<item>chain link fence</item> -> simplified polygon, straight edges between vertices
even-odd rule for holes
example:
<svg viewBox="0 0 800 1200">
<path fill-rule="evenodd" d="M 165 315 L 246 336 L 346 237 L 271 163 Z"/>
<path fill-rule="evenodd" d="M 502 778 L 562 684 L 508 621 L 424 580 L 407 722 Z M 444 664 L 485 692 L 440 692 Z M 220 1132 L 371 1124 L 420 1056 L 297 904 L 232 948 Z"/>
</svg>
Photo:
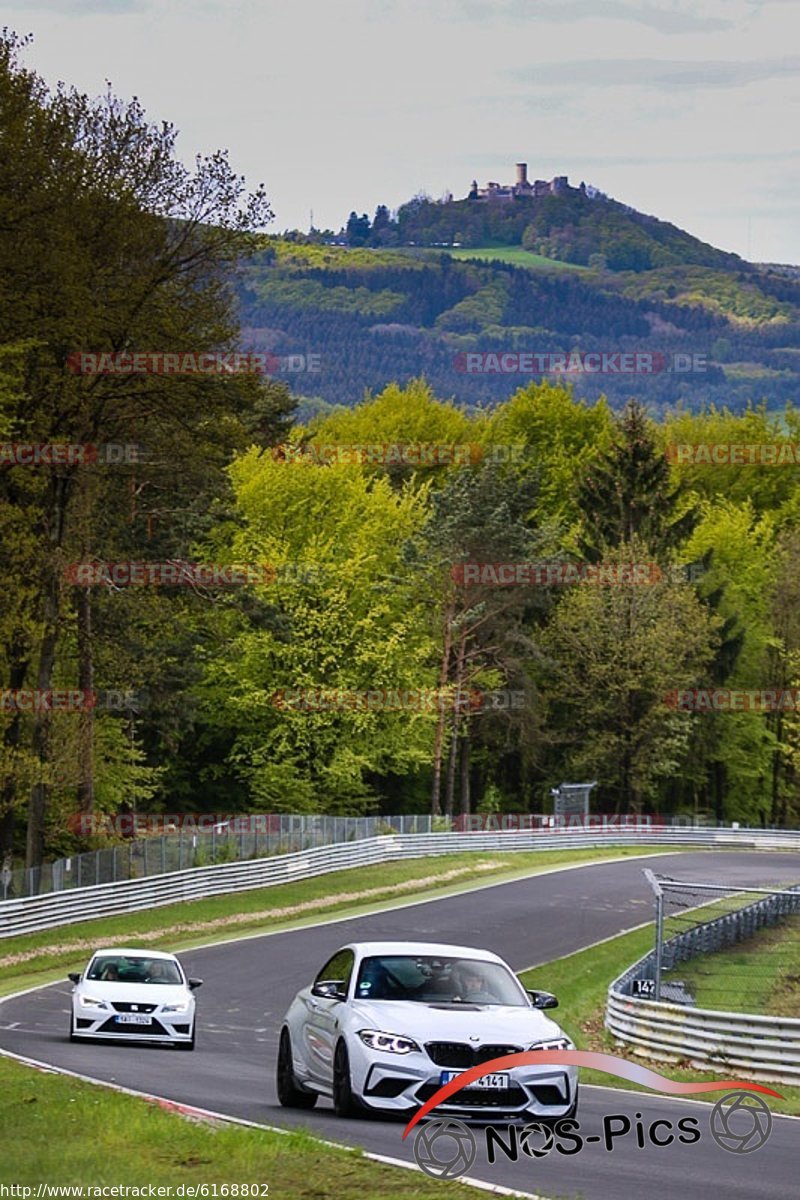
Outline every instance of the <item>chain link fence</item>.
<svg viewBox="0 0 800 1200">
<path fill-rule="evenodd" d="M 267 857 L 389 834 L 444 833 L 464 828 L 464 818 L 415 814 L 387 816 L 343 816 L 280 813 L 276 814 L 243 814 L 216 824 L 137 838 L 129 838 L 103 848 L 72 855 L 35 868 L 14 868 L 5 863 L 0 871 L 0 901 L 16 899 L 178 871 L 190 868 Z M 774 834 L 774 850 L 780 849 L 791 830 L 740 830 L 737 823 L 730 824 L 702 822 L 695 826 L 690 818 L 642 818 L 650 822 L 654 842 L 671 831 L 693 828 L 731 832 L 731 844 L 739 844 L 740 837 L 752 832 L 762 840 Z M 539 814 L 497 814 L 485 818 L 474 828 L 526 830 L 538 821 L 557 834 L 563 818 Z M 606 831 L 609 835 L 627 830 L 627 825 L 612 823 L 620 818 L 611 817 Z M 586 817 L 588 831 L 590 822 L 605 820 L 602 816 Z"/>
<path fill-rule="evenodd" d="M 0 899 L 7 900 L 179 871 L 184 869 L 286 854 L 321 846 L 365 839 L 385 834 L 425 833 L 449 829 L 449 822 L 426 814 L 394 816 L 339 816 L 280 814 L 249 814 L 205 829 L 200 828 L 130 840 L 104 848 L 78 854 L 33 868 L 4 869 L 0 878 Z"/>
<path fill-rule="evenodd" d="M 800 886 L 791 882 L 784 888 L 742 888 L 676 880 L 647 869 L 645 873 L 656 898 L 656 940 L 648 975 L 640 972 L 640 984 L 632 986 L 632 994 L 649 995 L 653 999 L 711 1009 L 800 1017 Z"/>
</svg>

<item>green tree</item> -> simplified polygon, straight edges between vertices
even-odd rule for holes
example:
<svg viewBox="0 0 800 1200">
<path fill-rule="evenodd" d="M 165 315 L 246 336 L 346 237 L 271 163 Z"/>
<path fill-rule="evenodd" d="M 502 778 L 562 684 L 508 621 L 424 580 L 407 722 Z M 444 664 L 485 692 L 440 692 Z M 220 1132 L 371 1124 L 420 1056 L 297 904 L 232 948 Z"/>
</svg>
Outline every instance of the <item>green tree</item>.
<svg viewBox="0 0 800 1200">
<path fill-rule="evenodd" d="M 671 481 L 669 465 L 665 456 L 657 447 L 654 428 L 641 405 L 631 400 L 617 422 L 613 443 L 601 458 L 588 471 L 581 485 L 578 498 L 584 524 L 583 549 L 593 558 L 601 557 L 606 550 L 630 543 L 637 539 L 655 553 L 663 555 L 686 539 L 696 519 L 696 515 L 686 497 Z"/>
<path fill-rule="evenodd" d="M 221 153 L 202 161 L 192 173 L 175 158 L 175 130 L 149 124 L 136 100 L 124 106 L 109 93 L 98 102 L 64 88 L 51 95 L 36 76 L 19 65 L 19 40 L 6 33 L 0 41 L 0 230 L 0 274 L 4 280 L 0 316 L 9 341 L 27 340 L 24 399 L 5 409 L 9 435 L 19 441 L 93 443 L 144 441 L 164 459 L 193 465 L 187 474 L 219 469 L 245 431 L 242 415 L 259 412 L 261 386 L 254 376 L 79 375 L 69 369 L 69 355 L 76 351 L 224 351 L 236 347 L 236 321 L 225 272 L 256 243 L 246 235 L 271 216 L 262 191 L 248 197 Z M 63 589 L 64 564 L 87 543 L 87 510 L 79 515 L 84 529 L 79 533 L 74 505 L 80 466 L 72 463 L 40 467 L 36 485 L 19 482 L 21 467 L 10 473 L 11 498 L 35 534 L 35 585 L 25 621 L 27 639 L 12 638 L 4 650 L 7 675 L 47 692 L 57 675 L 59 653 L 68 623 L 70 602 Z M 30 721 L 30 749 L 41 770 L 28 802 L 27 859 L 30 866 L 42 861 L 53 749 L 50 713 L 42 710 Z"/>
<path fill-rule="evenodd" d="M 386 773 L 411 774 L 430 763 L 435 710 L 397 709 L 403 698 L 390 695 L 434 687 L 431 637 L 402 557 L 402 547 L 425 520 L 425 489 L 393 489 L 386 476 L 372 476 L 357 466 L 278 461 L 253 450 L 236 461 L 231 472 L 237 500 L 237 524 L 220 529 L 232 560 L 273 564 L 276 580 L 255 592 L 271 609 L 261 624 L 243 627 L 208 660 L 205 705 L 217 721 L 231 729 L 234 741 L 228 764 L 246 783 L 253 803 L 271 810 L 361 812 L 375 804 L 374 779 Z M 281 697 L 319 695 L 322 688 L 329 695 L 304 707 Z M 371 691 L 375 701 L 365 707 L 355 696 Z"/>
<path fill-rule="evenodd" d="M 559 740 L 567 773 L 577 778 L 596 777 L 601 781 L 600 797 L 613 803 L 617 812 L 638 812 L 658 794 L 659 787 L 675 773 L 684 756 L 691 732 L 691 716 L 670 706 L 669 697 L 677 689 L 691 688 L 702 678 L 712 655 L 718 619 L 703 606 L 691 586 L 665 575 L 658 583 L 605 585 L 586 582 L 573 587 L 560 601 L 542 635 L 542 645 L 552 659 L 545 683 L 551 731 Z M 644 553 L 635 538 L 627 546 L 608 553 L 606 564 L 625 563 L 631 551 Z"/>
<path fill-rule="evenodd" d="M 542 593 L 535 589 L 532 597 L 524 587 L 500 587 L 483 568 L 496 563 L 525 563 L 553 545 L 532 523 L 536 499 L 536 478 L 504 464 L 488 462 L 475 468 L 450 471 L 442 487 L 431 493 L 431 512 L 416 541 L 406 550 L 434 618 L 439 659 L 438 680 L 442 693 L 452 689 L 456 696 L 466 695 L 470 689 L 517 691 L 525 700 L 518 709 L 507 705 L 498 713 L 489 705 L 472 713 L 466 705 L 440 711 L 434 744 L 431 812 L 441 813 L 442 778 L 445 753 L 449 746 L 444 807 L 449 815 L 454 811 L 456 775 L 460 761 L 461 812 L 470 812 L 470 758 L 474 746 L 497 749 L 513 730 L 518 751 L 530 750 L 536 723 L 534 696 L 526 664 L 535 651 L 524 624 L 527 613 L 543 605 Z"/>
</svg>

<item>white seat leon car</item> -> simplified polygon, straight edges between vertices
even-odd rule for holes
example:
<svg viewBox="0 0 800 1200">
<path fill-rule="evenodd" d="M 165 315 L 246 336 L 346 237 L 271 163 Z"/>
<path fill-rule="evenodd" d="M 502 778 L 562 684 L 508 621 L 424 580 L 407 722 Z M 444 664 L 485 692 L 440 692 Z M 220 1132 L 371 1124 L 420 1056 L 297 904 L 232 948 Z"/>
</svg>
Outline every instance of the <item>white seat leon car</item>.
<svg viewBox="0 0 800 1200">
<path fill-rule="evenodd" d="M 196 1009 L 194 990 L 203 984 L 201 979 L 187 979 L 179 960 L 173 955 L 156 950 L 124 949 L 99 949 L 93 956 L 83 974 L 71 973 L 68 978 L 73 982 L 69 1036 L 72 1041 L 90 1039 L 139 1040 L 173 1044 L 184 1050 L 194 1050 Z"/>
<path fill-rule="evenodd" d="M 278 1038 L 277 1089 L 279 1102 L 286 1107 L 312 1108 L 320 1095 L 330 1098 L 338 1115 L 351 1116 L 366 1109 L 410 1114 L 461 1071 L 511 1054 L 532 1049 L 574 1049 L 574 1045 L 559 1026 L 541 1011 L 558 1005 L 555 997 L 545 992 L 526 992 L 508 964 L 489 951 L 459 946 L 407 942 L 353 943 L 337 951 L 322 967 L 312 984 L 299 992 L 288 1009 Z M 545 1064 L 495 1070 L 461 1089 L 437 1107 L 437 1113 L 487 1119 L 495 1116 L 556 1119 L 575 1115 L 577 1108 L 577 1068 Z"/>
</svg>

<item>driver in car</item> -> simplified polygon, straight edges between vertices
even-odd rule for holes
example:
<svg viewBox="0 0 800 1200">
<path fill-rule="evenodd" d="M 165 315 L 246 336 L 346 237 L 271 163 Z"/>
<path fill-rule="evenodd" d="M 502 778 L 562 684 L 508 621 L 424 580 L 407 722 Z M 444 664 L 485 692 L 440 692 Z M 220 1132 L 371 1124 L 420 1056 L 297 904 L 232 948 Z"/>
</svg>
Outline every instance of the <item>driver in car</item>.
<svg viewBox="0 0 800 1200">
<path fill-rule="evenodd" d="M 466 963 L 459 968 L 458 974 L 460 982 L 460 999 L 467 1002 L 480 1003 L 497 1003 L 497 998 L 491 990 L 483 973 L 478 965 L 473 963 Z"/>
</svg>

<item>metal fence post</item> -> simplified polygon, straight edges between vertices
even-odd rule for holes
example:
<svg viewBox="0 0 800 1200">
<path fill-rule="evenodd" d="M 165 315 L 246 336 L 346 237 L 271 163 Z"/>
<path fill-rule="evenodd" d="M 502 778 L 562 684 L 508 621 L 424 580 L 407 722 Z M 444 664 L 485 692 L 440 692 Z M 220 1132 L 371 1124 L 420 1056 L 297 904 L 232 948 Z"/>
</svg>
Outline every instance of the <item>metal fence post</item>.
<svg viewBox="0 0 800 1200">
<path fill-rule="evenodd" d="M 663 949 L 663 892 L 659 889 L 656 899 L 656 934 L 655 957 L 655 975 L 654 998 L 658 1002 L 661 998 L 661 984 Z"/>
<path fill-rule="evenodd" d="M 655 1000 L 661 1000 L 661 981 L 663 957 L 663 891 L 653 871 L 649 869 L 642 869 L 648 883 L 656 896 L 656 914 L 654 968 L 655 972 L 654 995 Z"/>
</svg>

